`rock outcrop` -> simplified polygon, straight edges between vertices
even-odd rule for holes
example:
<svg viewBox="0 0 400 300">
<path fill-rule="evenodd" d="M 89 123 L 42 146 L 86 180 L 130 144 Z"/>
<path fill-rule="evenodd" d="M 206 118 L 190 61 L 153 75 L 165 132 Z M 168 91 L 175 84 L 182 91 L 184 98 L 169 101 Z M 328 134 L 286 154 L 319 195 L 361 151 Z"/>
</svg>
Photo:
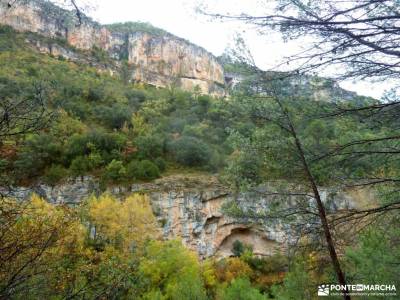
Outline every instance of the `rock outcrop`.
<svg viewBox="0 0 400 300">
<path fill-rule="evenodd" d="M 225 203 L 235 200 L 241 208 L 249 210 L 267 210 L 273 201 L 280 200 L 275 197 L 263 197 L 248 193 L 234 196 L 227 188 L 220 184 L 216 178 L 209 176 L 172 176 L 157 180 L 151 183 L 135 184 L 129 187 L 116 186 L 108 188 L 109 192 L 119 197 L 134 192 L 147 193 L 150 197 L 154 212 L 158 219 L 165 238 L 181 238 L 185 245 L 198 252 L 199 256 L 203 258 L 211 256 L 224 257 L 232 255 L 231 251 L 233 243 L 237 240 L 252 245 L 254 253 L 261 256 L 269 255 L 287 248 L 292 241 L 290 235 L 290 228 L 276 220 L 270 220 L 256 224 L 244 219 L 232 218 L 223 213 L 222 208 Z M 70 204 L 77 204 L 93 193 L 99 194 L 100 190 L 97 181 L 89 176 L 82 179 L 76 179 L 54 187 L 41 184 L 28 189 L 18 188 L 13 191 L 14 195 L 19 198 L 26 199 L 33 191 L 51 202 L 57 204 L 63 203 Z M 336 211 L 360 206 L 360 199 L 364 199 L 366 195 L 334 194 L 324 190 L 322 194 L 328 209 Z"/>
<path fill-rule="evenodd" d="M 202 93 L 206 93 L 221 96 L 224 92 L 223 86 L 224 82 L 223 68 L 214 56 L 202 48 L 182 39 L 167 33 L 160 35 L 152 34 L 145 32 L 127 32 L 110 31 L 107 27 L 100 24 L 83 15 L 79 25 L 73 13 L 62 9 L 48 2 L 40 0 L 17 1 L 11 7 L 8 0 L 0 0 L 0 24 L 8 25 L 21 32 L 33 32 L 48 38 L 66 40 L 67 44 L 79 50 L 87 51 L 94 49 L 99 49 L 107 53 L 110 58 L 116 61 L 116 65 L 122 67 L 121 61 L 127 61 L 132 80 L 146 83 L 161 87 L 174 85 L 190 91 L 198 87 Z M 67 59 L 73 60 L 76 55 L 70 53 L 66 50 L 58 49 L 57 53 Z M 40 46 L 46 53 L 46 47 Z"/>
</svg>

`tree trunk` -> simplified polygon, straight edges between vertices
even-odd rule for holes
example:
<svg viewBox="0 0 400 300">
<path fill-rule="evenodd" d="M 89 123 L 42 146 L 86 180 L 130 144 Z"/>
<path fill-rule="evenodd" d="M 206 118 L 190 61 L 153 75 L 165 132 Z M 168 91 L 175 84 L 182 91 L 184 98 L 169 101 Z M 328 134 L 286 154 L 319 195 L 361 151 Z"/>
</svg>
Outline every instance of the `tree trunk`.
<svg viewBox="0 0 400 300">
<path fill-rule="evenodd" d="M 338 281 L 340 285 L 346 286 L 346 280 L 343 272 L 340 265 L 329 226 L 326 215 L 325 207 L 324 207 L 317 185 L 313 176 L 310 170 L 309 166 L 305 157 L 303 148 L 301 143 L 297 135 L 294 127 L 289 117 L 286 113 L 286 117 L 288 118 L 290 130 L 294 139 L 295 139 L 296 147 L 300 156 L 302 164 L 308 180 L 313 191 L 314 197 L 316 201 L 318 209 L 318 214 L 322 224 L 324 234 L 332 264 L 334 268 Z M 343 294 L 343 298 L 346 300 L 350 300 L 351 298 L 348 292 L 347 287 Z"/>
</svg>

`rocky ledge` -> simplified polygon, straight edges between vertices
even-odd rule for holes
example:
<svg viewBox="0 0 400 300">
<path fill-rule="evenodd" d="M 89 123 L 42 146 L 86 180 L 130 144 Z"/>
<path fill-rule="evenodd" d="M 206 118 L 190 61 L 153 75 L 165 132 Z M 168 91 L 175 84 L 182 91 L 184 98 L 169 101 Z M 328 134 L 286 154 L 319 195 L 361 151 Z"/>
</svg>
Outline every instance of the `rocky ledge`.
<svg viewBox="0 0 400 300">
<path fill-rule="evenodd" d="M 256 224 L 245 219 L 237 219 L 226 216 L 223 212 L 222 208 L 225 203 L 235 200 L 241 208 L 253 211 L 267 210 L 274 201 L 282 201 L 275 196 L 262 196 L 251 193 L 233 194 L 214 177 L 194 175 L 192 176 L 170 176 L 148 183 L 134 184 L 130 186 L 118 186 L 110 187 L 106 190 L 115 196 L 122 196 L 134 192 L 147 193 L 150 197 L 154 212 L 158 219 L 165 238 L 181 238 L 185 245 L 198 252 L 200 257 L 205 258 L 211 256 L 224 257 L 232 255 L 231 251 L 233 242 L 238 240 L 253 246 L 254 253 L 261 256 L 268 255 L 287 249 L 292 241 L 288 235 L 290 228 L 278 221 L 269 220 Z M 13 190 L 14 196 L 24 199 L 34 192 L 55 204 L 65 203 L 71 205 L 79 203 L 92 194 L 101 194 L 98 182 L 92 176 L 78 179 L 72 179 L 55 187 L 39 184 L 30 188 L 17 188 Z M 332 191 L 323 191 L 322 194 L 328 210 L 335 211 L 346 210 L 360 206 L 366 195 L 343 193 L 339 193 Z"/>
</svg>

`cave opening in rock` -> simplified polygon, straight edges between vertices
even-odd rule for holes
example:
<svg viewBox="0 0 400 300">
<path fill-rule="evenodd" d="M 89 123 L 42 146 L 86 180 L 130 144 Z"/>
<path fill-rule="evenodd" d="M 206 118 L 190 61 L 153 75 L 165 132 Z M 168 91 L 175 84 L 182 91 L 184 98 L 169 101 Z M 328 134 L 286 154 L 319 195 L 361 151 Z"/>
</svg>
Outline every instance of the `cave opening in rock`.
<svg viewBox="0 0 400 300">
<path fill-rule="evenodd" d="M 253 250 L 254 255 L 259 256 L 269 256 L 274 254 L 278 245 L 275 241 L 270 240 L 261 232 L 256 229 L 252 228 L 239 227 L 231 230 L 229 234 L 225 237 L 217 248 L 216 255 L 222 257 L 228 257 L 234 255 L 232 251 L 234 243 L 238 241 L 245 245 L 251 246 Z"/>
</svg>

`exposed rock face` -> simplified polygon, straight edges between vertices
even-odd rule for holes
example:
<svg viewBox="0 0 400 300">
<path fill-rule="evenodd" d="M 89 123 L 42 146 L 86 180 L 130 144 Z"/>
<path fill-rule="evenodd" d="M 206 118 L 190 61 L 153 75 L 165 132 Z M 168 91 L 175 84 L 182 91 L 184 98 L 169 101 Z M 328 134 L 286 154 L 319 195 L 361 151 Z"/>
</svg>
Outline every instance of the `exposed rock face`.
<svg viewBox="0 0 400 300">
<path fill-rule="evenodd" d="M 90 50 L 95 47 L 108 53 L 110 57 L 118 62 L 126 59 L 132 70 L 132 80 L 140 81 L 161 87 L 176 85 L 187 90 L 193 90 L 197 85 L 201 92 L 216 95 L 223 95 L 224 76 L 223 69 L 214 56 L 202 48 L 170 34 L 158 36 L 143 32 L 123 33 L 111 31 L 83 15 L 82 23 L 78 26 L 72 13 L 40 0 L 18 1 L 10 8 L 7 0 L 0 0 L 0 24 L 8 25 L 19 31 L 30 31 L 51 38 L 58 38 L 65 39 L 69 45 L 81 50 Z M 74 55 L 69 54 L 59 49 L 58 54 L 68 59 L 74 59 Z"/>
<path fill-rule="evenodd" d="M 216 59 L 203 49 L 198 47 L 188 45 L 186 41 L 169 36 L 152 36 L 147 33 L 137 32 L 128 36 L 128 61 L 137 67 L 134 73 L 135 80 L 142 80 L 146 82 L 150 82 L 158 86 L 166 86 L 172 84 L 175 79 L 183 89 L 193 90 L 196 85 L 203 91 L 211 93 L 217 93 L 220 88 L 217 84 L 224 84 L 223 69 Z"/>
<path fill-rule="evenodd" d="M 279 92 L 289 95 L 296 95 L 307 98 L 313 101 L 333 102 L 354 101 L 361 99 L 366 100 L 368 97 L 358 95 L 357 93 L 345 90 L 335 80 L 321 77 L 308 75 L 304 74 L 298 75 L 287 73 L 257 70 L 257 72 L 248 68 L 244 70 L 240 69 L 241 64 L 237 64 L 237 71 L 229 72 L 225 71 L 225 80 L 227 88 L 231 90 L 252 90 L 256 92 L 272 90 L 278 87 Z M 227 71 L 230 68 L 228 64 Z"/>
<path fill-rule="evenodd" d="M 129 187 L 114 187 L 107 189 L 110 193 L 121 196 L 131 192 L 143 192 L 149 194 L 152 202 L 153 210 L 159 220 L 165 238 L 181 238 L 185 245 L 198 252 L 201 257 L 217 256 L 222 257 L 230 256 L 233 243 L 238 240 L 253 246 L 254 253 L 258 255 L 270 255 L 278 251 L 284 250 L 291 242 L 286 226 L 278 221 L 257 224 L 251 223 L 246 220 L 233 219 L 224 215 L 221 209 L 223 204 L 234 199 L 233 195 L 213 177 L 209 176 L 201 177 L 197 176 L 193 177 L 174 176 L 157 180 L 152 183 L 136 184 Z M 14 191 L 14 195 L 21 198 L 27 198 L 33 191 L 54 203 L 78 203 L 93 193 L 100 193 L 98 183 L 92 177 L 86 177 L 82 180 L 78 179 L 52 188 L 45 185 L 38 185 L 29 189 L 18 188 Z M 347 209 L 357 206 L 359 195 L 336 195 L 334 201 L 329 201 L 329 192 L 322 192 L 327 208 L 333 210 Z M 248 209 L 267 209 L 273 199 L 266 197 L 259 197 L 249 194 L 242 194 L 235 198 L 241 208 Z"/>
</svg>

